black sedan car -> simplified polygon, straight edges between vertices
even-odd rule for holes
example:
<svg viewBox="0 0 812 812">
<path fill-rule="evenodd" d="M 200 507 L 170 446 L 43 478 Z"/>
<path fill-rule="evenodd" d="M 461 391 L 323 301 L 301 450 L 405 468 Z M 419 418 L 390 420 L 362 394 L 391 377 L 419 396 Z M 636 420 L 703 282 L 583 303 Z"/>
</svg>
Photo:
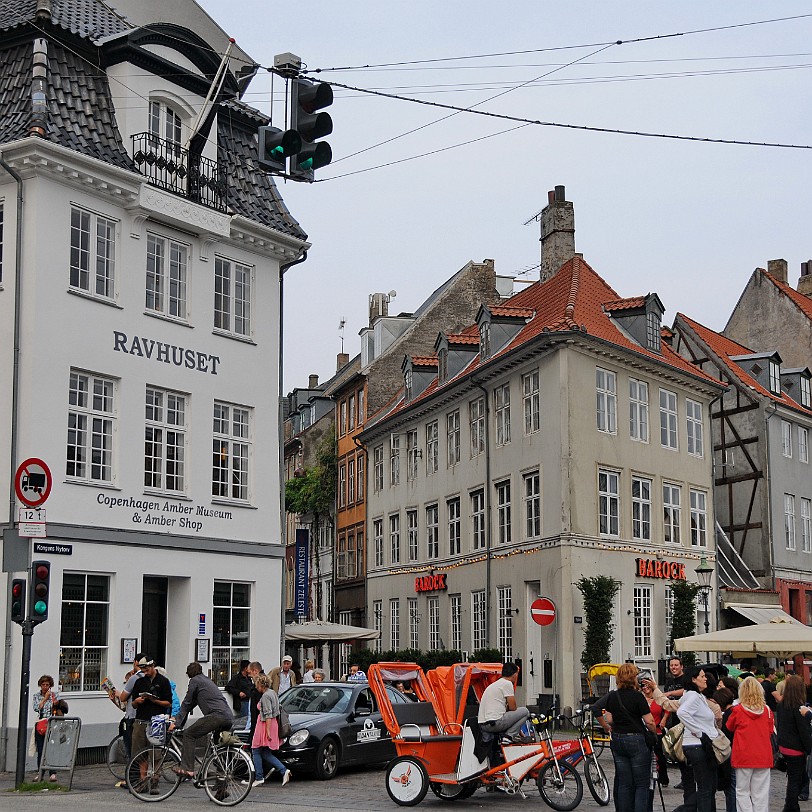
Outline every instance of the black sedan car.
<svg viewBox="0 0 812 812">
<path fill-rule="evenodd" d="M 368 683 L 321 682 L 300 684 L 286 691 L 280 698 L 281 704 L 289 714 L 292 732 L 277 755 L 286 765 L 294 770 L 298 767 L 313 772 L 321 781 L 333 778 L 341 767 L 352 764 L 366 764 L 386 762 L 395 757 L 395 749 L 378 708 L 377 703 Z M 386 689 L 393 704 L 410 703 L 409 699 L 391 686 Z"/>
</svg>

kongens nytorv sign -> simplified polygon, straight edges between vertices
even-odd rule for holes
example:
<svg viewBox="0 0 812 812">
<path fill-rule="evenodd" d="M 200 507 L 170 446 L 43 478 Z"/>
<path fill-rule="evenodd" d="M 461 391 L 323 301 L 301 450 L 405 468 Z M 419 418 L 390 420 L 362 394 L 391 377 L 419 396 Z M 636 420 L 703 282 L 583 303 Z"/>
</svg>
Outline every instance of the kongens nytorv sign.
<svg viewBox="0 0 812 812">
<path fill-rule="evenodd" d="M 220 362 L 220 357 L 143 337 L 135 336 L 130 337 L 126 333 L 113 330 L 114 343 L 113 350 L 172 365 L 211 374 L 217 376 L 217 368 Z"/>
<path fill-rule="evenodd" d="M 203 527 L 203 519 L 216 519 L 233 520 L 232 511 L 208 508 L 201 505 L 194 505 L 166 500 L 154 500 L 111 496 L 106 493 L 97 493 L 97 503 L 110 509 L 133 511 L 130 520 L 133 525 L 153 529 L 174 529 L 189 530 L 199 533 Z"/>
</svg>

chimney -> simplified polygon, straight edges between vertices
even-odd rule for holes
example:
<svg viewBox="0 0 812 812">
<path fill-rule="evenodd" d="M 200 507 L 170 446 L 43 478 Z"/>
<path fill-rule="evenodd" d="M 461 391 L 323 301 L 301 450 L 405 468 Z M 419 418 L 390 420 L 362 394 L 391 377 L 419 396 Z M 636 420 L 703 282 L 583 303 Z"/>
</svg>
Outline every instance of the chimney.
<svg viewBox="0 0 812 812">
<path fill-rule="evenodd" d="M 337 364 L 336 371 L 339 371 L 345 366 L 349 363 L 349 354 L 341 352 L 337 354 Z"/>
<path fill-rule="evenodd" d="M 383 317 L 388 316 L 388 307 L 390 300 L 396 296 L 396 291 L 393 290 L 388 293 L 374 293 L 369 295 L 369 326 L 371 327 L 374 321 L 379 317 Z"/>
<path fill-rule="evenodd" d="M 316 389 L 319 384 L 319 376 L 316 374 L 310 374 L 308 381 L 308 389 Z"/>
<path fill-rule="evenodd" d="M 565 186 L 559 185 L 548 193 L 548 204 L 541 214 L 541 259 L 540 280 L 544 282 L 551 278 L 563 265 L 575 255 L 575 243 L 574 208 L 572 203 L 565 200 Z"/>
<path fill-rule="evenodd" d="M 776 259 L 774 260 L 769 260 L 768 263 L 767 272 L 775 279 L 785 284 L 788 284 L 788 262 L 784 259 Z"/>
<path fill-rule="evenodd" d="M 797 291 L 806 296 L 812 298 L 812 260 L 801 263 L 801 274 L 797 286 Z"/>
</svg>

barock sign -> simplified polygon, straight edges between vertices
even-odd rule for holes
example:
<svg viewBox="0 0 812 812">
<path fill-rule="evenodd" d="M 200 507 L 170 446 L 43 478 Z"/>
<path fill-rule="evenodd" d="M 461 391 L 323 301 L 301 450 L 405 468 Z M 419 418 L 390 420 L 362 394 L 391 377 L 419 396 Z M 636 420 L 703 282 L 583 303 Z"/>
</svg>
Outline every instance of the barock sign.
<svg viewBox="0 0 812 812">
<path fill-rule="evenodd" d="M 653 578 L 658 578 L 668 580 L 686 580 L 685 565 L 677 562 L 672 562 L 638 558 L 636 561 L 636 574 L 638 577 Z"/>
<path fill-rule="evenodd" d="M 423 592 L 439 590 L 447 590 L 446 573 L 442 573 L 434 575 L 418 577 L 415 580 L 415 592 L 419 593 Z"/>
</svg>

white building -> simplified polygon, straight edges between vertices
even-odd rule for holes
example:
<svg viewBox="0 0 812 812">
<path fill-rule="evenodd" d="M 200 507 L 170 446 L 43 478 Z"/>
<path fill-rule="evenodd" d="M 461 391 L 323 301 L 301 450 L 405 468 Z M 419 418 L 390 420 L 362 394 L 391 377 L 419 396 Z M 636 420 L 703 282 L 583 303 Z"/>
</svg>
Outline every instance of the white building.
<svg viewBox="0 0 812 812">
<path fill-rule="evenodd" d="M 287 211 L 271 179 L 256 170 L 256 131 L 266 118 L 238 101 L 247 86 L 246 62 L 231 61 L 211 104 L 204 103 L 229 40 L 192 0 L 184 1 L 185 28 L 167 22 L 136 28 L 103 4 L 42 0 L 35 5 L 13 0 L 0 10 L 0 60 L 4 66 L 0 97 L 0 371 L 0 489 L 11 496 L 0 517 L 6 578 L 19 577 L 31 556 L 52 561 L 50 617 L 35 630 L 31 663 L 31 692 L 42 672 L 55 676 L 72 714 L 83 718 L 81 748 L 101 747 L 115 732 L 120 715 L 99 687 L 104 676 L 121 685 L 125 643 L 156 658 L 185 690 L 185 664 L 199 656 L 222 686 L 239 660 L 249 655 L 276 664 L 280 649 L 282 559 L 278 393 L 280 279 L 285 267 L 302 260 L 307 237 Z M 19 463 L 34 456 L 48 463 L 54 482 L 47 503 L 47 539 L 19 539 L 13 477 Z M 0 616 L 11 645 L 2 652 L 2 742 L 5 767 L 14 762 L 21 638 L 2 601 Z M 206 40 L 193 31 L 213 32 Z"/>
</svg>

